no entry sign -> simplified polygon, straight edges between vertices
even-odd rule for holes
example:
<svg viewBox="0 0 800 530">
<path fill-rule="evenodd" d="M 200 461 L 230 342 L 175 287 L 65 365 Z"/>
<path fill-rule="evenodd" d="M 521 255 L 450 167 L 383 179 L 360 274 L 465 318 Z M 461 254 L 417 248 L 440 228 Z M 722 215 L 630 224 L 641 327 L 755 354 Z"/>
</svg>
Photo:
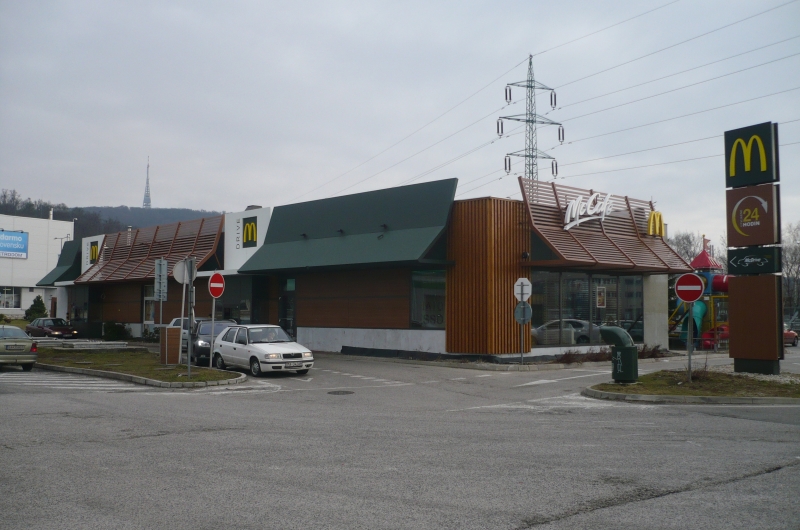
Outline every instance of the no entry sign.
<svg viewBox="0 0 800 530">
<path fill-rule="evenodd" d="M 224 277 L 218 273 L 214 273 L 209 280 L 209 291 L 210 295 L 214 298 L 218 298 L 222 295 L 224 291 L 225 285 Z"/>
<path fill-rule="evenodd" d="M 696 301 L 701 298 L 705 287 L 703 280 L 699 275 L 692 273 L 682 274 L 676 281 L 675 286 L 675 291 L 678 298 L 684 302 L 691 303 Z"/>
</svg>

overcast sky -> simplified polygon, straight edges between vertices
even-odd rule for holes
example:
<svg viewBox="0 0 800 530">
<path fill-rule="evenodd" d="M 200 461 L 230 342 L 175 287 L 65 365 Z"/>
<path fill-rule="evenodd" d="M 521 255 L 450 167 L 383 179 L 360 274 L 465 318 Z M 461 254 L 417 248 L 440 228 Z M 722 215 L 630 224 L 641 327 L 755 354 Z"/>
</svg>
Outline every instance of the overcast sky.
<svg viewBox="0 0 800 530">
<path fill-rule="evenodd" d="M 781 158 L 783 222 L 800 222 L 800 2 L 708 0 L 437 2 L 18 2 L 2 0 L 0 4 L 0 188 L 16 189 L 22 196 L 79 206 L 142 206 L 148 155 L 153 206 L 238 211 L 251 204 L 270 206 L 457 176 L 460 198 L 487 196 L 521 198 L 516 178 L 502 171 L 505 153 L 524 148 L 524 135 L 510 135 L 516 124 L 506 123 L 506 138 L 496 139 L 496 117 L 524 112 L 524 89 L 513 89 L 514 104 L 505 109 L 504 86 L 526 78 L 528 54 L 534 54 L 535 79 L 557 90 L 559 108 L 551 112 L 548 93 L 538 94 L 539 113 L 564 124 L 567 142 L 559 147 L 556 127 L 539 128 L 539 146 L 558 158 L 560 183 L 656 201 L 671 229 L 705 232 L 717 244 L 725 229 L 723 131 L 767 121 L 780 124 Z M 549 162 L 540 163 L 540 180 L 552 180 Z M 610 132 L 675 118 L 614 134 Z"/>
</svg>

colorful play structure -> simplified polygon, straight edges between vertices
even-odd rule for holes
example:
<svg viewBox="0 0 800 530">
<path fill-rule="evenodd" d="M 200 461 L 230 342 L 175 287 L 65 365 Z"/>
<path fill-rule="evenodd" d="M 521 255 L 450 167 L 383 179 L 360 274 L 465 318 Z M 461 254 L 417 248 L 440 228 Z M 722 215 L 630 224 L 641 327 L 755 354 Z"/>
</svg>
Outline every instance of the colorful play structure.
<svg viewBox="0 0 800 530">
<path fill-rule="evenodd" d="M 705 286 L 702 298 L 694 303 L 691 319 L 687 313 L 689 305 L 679 301 L 677 306 L 669 317 L 669 333 L 671 342 L 679 342 L 682 347 L 686 345 L 689 324 L 693 325 L 693 334 L 696 349 L 716 350 L 727 349 L 728 337 L 728 275 L 723 274 L 723 266 L 708 253 L 708 241 L 703 237 L 703 250 L 689 263 L 696 274 L 703 278 Z"/>
</svg>

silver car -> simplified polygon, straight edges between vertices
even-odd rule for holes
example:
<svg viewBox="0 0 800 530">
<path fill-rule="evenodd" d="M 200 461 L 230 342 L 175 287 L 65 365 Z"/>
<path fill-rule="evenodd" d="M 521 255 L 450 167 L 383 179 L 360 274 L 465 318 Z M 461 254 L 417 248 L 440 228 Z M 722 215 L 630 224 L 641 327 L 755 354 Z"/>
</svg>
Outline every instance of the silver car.
<svg viewBox="0 0 800 530">
<path fill-rule="evenodd" d="M 6 325 L 0 325 L 0 364 L 11 365 L 20 365 L 24 371 L 31 371 L 38 357 L 37 345 L 31 337 L 18 327 Z"/>
<path fill-rule="evenodd" d="M 213 358 L 215 366 L 219 369 L 225 369 L 227 365 L 249 368 L 251 375 L 256 376 L 266 372 L 293 371 L 299 374 L 306 374 L 313 367 L 314 359 L 311 351 L 293 340 L 283 329 L 275 325 L 251 324 L 231 326 L 217 336 L 213 344 Z"/>
<path fill-rule="evenodd" d="M 540 326 L 531 329 L 531 333 L 534 344 L 543 345 L 574 344 L 602 343 L 599 327 L 598 325 L 593 325 L 590 332 L 590 322 L 576 319 L 551 320 Z M 561 337 L 559 340 L 559 329 Z"/>
</svg>

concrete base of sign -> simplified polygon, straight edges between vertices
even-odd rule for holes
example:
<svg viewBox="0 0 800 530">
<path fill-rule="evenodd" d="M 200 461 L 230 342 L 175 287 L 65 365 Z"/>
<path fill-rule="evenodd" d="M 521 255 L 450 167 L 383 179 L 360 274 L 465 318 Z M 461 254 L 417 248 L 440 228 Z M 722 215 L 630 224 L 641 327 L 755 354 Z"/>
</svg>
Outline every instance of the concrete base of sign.
<svg viewBox="0 0 800 530">
<path fill-rule="evenodd" d="M 297 342 L 315 351 L 323 351 L 340 352 L 343 346 L 350 346 L 364 348 L 442 353 L 446 353 L 446 341 L 445 330 L 421 330 L 344 328 L 329 328 L 297 327 Z"/>
<path fill-rule="evenodd" d="M 748 359 L 734 358 L 734 372 L 741 372 L 761 374 L 772 375 L 780 375 L 780 361 L 776 360 L 766 360 Z"/>
</svg>

